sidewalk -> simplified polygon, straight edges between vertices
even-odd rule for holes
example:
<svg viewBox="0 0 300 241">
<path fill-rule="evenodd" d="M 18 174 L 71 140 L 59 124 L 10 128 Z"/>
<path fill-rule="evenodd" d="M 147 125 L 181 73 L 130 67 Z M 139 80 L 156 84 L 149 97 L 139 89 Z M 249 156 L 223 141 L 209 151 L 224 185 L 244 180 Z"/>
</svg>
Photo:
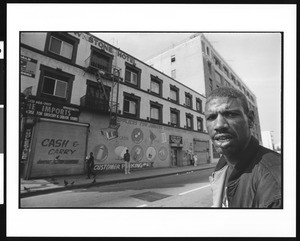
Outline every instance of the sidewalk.
<svg viewBox="0 0 300 241">
<path fill-rule="evenodd" d="M 123 182 L 133 181 L 155 177 L 164 176 L 183 173 L 189 172 L 193 172 L 205 169 L 214 168 L 216 163 L 211 164 L 201 164 L 196 167 L 192 166 L 176 167 L 159 168 L 139 170 L 131 170 L 131 174 L 127 175 L 123 173 L 108 173 L 96 174 L 95 182 L 92 176 L 91 179 L 86 179 L 86 175 L 63 176 L 52 178 L 41 179 L 27 180 L 21 179 L 21 189 L 20 198 L 37 195 L 73 189 L 82 188 L 88 188 L 88 187 L 105 185 Z"/>
</svg>

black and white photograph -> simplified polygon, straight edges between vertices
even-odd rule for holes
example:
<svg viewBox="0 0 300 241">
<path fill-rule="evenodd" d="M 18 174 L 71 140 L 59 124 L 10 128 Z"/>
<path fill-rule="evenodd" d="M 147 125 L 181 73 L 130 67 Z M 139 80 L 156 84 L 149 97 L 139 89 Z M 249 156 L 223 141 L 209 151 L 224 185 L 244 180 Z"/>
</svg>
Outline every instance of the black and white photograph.
<svg viewBox="0 0 300 241">
<path fill-rule="evenodd" d="M 8 5 L 8 57 L 7 89 L 9 122 L 7 164 L 7 216 L 20 215 L 15 224 L 20 228 L 14 229 L 11 223 L 7 223 L 7 232 L 14 236 L 53 236 L 43 225 L 67 223 L 73 232 L 59 227 L 56 236 L 136 237 L 143 236 L 223 237 L 238 236 L 290 236 L 295 230 L 293 224 L 283 228 L 276 220 L 291 220 L 295 214 L 295 177 L 291 174 L 295 167 L 294 144 L 286 144 L 286 133 L 294 121 L 286 91 L 295 89 L 295 62 L 288 64 L 287 57 L 295 61 L 291 48 L 295 43 L 294 26 L 283 29 L 284 21 L 273 21 L 274 27 L 261 20 L 266 13 L 263 6 L 257 8 L 257 20 L 248 21 L 254 9 L 236 5 L 245 15 L 242 26 L 229 18 L 227 25 L 220 19 L 218 23 L 203 21 L 213 10 L 210 5 L 192 4 L 181 5 L 100 5 L 61 5 L 53 22 L 48 19 L 46 8 L 55 8 L 56 4 L 45 5 L 30 4 L 26 5 Z M 181 21 L 173 16 L 166 22 L 148 20 L 149 15 L 143 16 L 145 7 L 163 14 L 170 8 L 177 14 L 184 11 L 185 20 Z M 93 220 L 92 231 L 88 233 L 75 220 Z M 293 13 L 294 8 L 279 9 L 271 4 L 270 13 Z M 244 224 L 238 224 L 239 230 L 228 228 L 229 223 L 242 217 Z M 20 26 L 12 17 L 17 15 L 29 17 Z M 225 9 L 232 13 L 239 9 L 217 4 L 216 10 Z M 121 13 L 130 7 L 137 14 L 124 17 Z M 63 9 L 74 9 L 68 18 L 75 21 L 66 21 Z M 249 224 L 258 228 L 252 233 L 245 233 Z M 136 227 L 121 224 L 127 218 Z M 46 14 L 43 18 L 32 15 L 36 11 Z M 28 215 L 29 223 L 37 228 L 25 228 Z M 98 9 L 104 13 L 98 19 L 95 15 Z M 207 228 L 195 229 L 191 222 Z M 291 23 L 295 16 L 291 15 L 285 21 Z M 260 230 L 265 221 L 269 223 L 268 227 Z M 112 20 L 104 23 L 106 14 Z M 293 100 L 294 92 L 287 94 Z M 222 225 L 216 233 L 213 228 Z M 290 123 L 284 120 L 288 114 Z M 194 17 L 198 13 L 201 18 Z"/>
</svg>

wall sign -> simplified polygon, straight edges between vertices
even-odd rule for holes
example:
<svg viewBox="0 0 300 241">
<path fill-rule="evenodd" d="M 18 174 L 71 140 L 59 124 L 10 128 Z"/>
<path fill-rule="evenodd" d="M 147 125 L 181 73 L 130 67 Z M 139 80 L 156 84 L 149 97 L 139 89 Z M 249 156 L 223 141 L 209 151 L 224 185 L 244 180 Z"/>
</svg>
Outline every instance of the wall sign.
<svg viewBox="0 0 300 241">
<path fill-rule="evenodd" d="M 33 59 L 32 58 L 21 55 L 20 62 L 21 70 L 21 74 L 30 77 L 35 78 L 36 71 L 37 67 L 37 60 Z"/>
<path fill-rule="evenodd" d="M 35 116 L 61 120 L 74 121 L 78 122 L 79 118 L 79 109 L 77 108 L 61 104 L 48 102 L 35 99 L 34 100 L 32 96 L 28 98 L 27 103 L 26 114 Z"/>
<path fill-rule="evenodd" d="M 170 135 L 169 138 L 169 143 L 172 144 L 182 144 L 182 137 L 180 136 Z"/>
</svg>

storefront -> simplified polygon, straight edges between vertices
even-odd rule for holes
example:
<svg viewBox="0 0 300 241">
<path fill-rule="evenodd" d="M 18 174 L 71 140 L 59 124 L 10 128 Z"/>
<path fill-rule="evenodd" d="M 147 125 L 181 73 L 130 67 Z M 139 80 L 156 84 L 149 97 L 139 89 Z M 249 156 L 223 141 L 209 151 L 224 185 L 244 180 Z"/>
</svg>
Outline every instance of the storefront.
<svg viewBox="0 0 300 241">
<path fill-rule="evenodd" d="M 27 100 L 26 116 L 24 118 L 22 150 L 20 159 L 22 164 L 21 176 L 26 179 L 65 175 L 82 174 L 84 171 L 84 162 L 86 154 L 87 138 L 89 124 L 78 122 L 79 113 L 79 109 L 73 106 L 69 106 L 55 103 L 47 102 L 33 98 Z"/>
</svg>

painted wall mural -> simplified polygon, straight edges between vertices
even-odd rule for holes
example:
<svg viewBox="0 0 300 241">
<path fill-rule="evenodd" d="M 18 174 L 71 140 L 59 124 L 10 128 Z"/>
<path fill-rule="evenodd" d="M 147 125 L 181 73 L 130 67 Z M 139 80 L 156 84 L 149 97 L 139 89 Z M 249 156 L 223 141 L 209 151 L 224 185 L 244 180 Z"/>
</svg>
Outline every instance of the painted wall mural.
<svg viewBox="0 0 300 241">
<path fill-rule="evenodd" d="M 198 138 L 205 135 L 200 133 L 192 132 L 182 129 L 141 121 L 118 117 L 118 122 L 119 126 L 118 133 L 118 137 L 114 139 L 109 139 L 100 132 L 108 121 L 104 116 L 102 121 L 99 121 L 99 115 L 98 119 L 91 123 L 91 135 L 89 135 L 88 146 L 88 152 L 94 150 L 95 152 L 95 171 L 120 171 L 124 169 L 124 161 L 123 157 L 127 149 L 128 149 L 131 156 L 131 168 L 144 168 L 167 167 L 171 166 L 170 150 L 171 146 L 169 139 L 170 135 L 181 137 L 182 141 L 180 147 L 184 151 L 190 150 L 193 145 L 193 138 Z M 180 158 L 188 158 L 185 155 Z M 86 116 L 87 120 L 91 117 Z"/>
</svg>

